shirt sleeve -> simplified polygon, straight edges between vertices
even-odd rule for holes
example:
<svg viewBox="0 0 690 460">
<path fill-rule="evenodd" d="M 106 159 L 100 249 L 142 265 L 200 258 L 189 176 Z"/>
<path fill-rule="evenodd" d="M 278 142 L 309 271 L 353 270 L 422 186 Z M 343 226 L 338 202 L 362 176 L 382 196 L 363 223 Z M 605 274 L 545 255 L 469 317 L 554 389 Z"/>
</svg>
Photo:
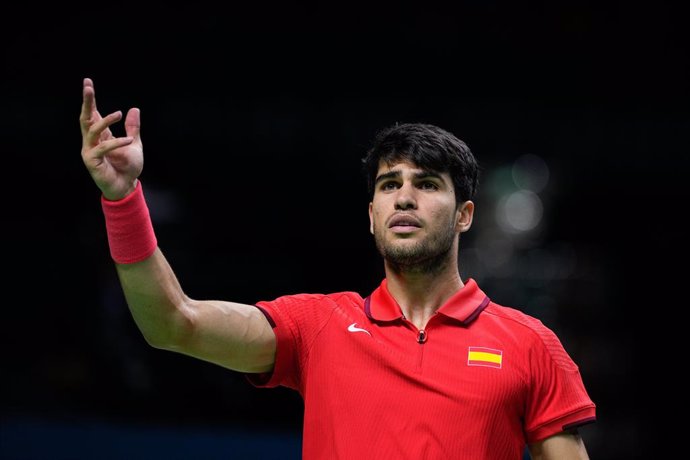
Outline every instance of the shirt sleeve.
<svg viewBox="0 0 690 460">
<path fill-rule="evenodd" d="M 530 359 L 531 373 L 531 382 L 527 403 L 525 421 L 525 432 L 529 443 L 536 442 L 561 432 L 596 421 L 595 405 L 588 395 L 577 366 L 565 350 L 556 335 L 545 326 L 536 332 L 539 338 L 532 347 Z"/>
<path fill-rule="evenodd" d="M 333 311 L 332 300 L 325 295 L 313 294 L 297 294 L 280 297 L 272 301 L 264 301 L 257 303 L 256 307 L 262 311 L 273 328 L 276 338 L 276 353 L 274 367 L 271 372 L 256 374 L 244 374 L 248 381 L 255 386 L 268 388 L 279 386 L 283 386 L 297 390 L 301 392 L 304 373 L 308 359 L 309 350 L 313 341 L 330 317 Z"/>
</svg>

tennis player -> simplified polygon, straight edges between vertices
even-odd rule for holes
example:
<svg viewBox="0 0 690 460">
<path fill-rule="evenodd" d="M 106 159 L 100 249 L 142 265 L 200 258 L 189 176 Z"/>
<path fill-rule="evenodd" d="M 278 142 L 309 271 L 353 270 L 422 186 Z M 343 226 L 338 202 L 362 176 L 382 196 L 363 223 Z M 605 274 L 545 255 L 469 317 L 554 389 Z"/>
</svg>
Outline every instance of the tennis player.
<svg viewBox="0 0 690 460">
<path fill-rule="evenodd" d="M 80 120 L 83 162 L 101 192 L 101 202 L 111 254 L 131 313 L 146 340 L 154 347 L 192 356 L 244 374 L 253 385 L 264 387 L 284 386 L 298 391 L 304 400 L 303 459 L 520 459 L 527 446 L 533 459 L 564 460 L 589 458 L 577 428 L 595 421 L 595 405 L 588 395 L 578 369 L 554 333 L 535 318 L 492 301 L 473 278 L 461 279 L 458 258 L 461 235 L 472 227 L 479 173 L 477 162 L 467 145 L 449 132 L 428 124 L 402 124 L 386 128 L 377 135 L 363 160 L 371 192 L 369 207 L 370 229 L 386 270 L 378 288 L 364 297 L 354 292 L 288 295 L 250 305 L 219 300 L 195 300 L 186 295 L 157 242 L 140 180 L 143 158 L 139 108 L 129 108 L 124 119 L 126 137 L 116 137 L 110 128 L 124 118 L 120 110 L 101 117 L 96 105 L 93 81 L 85 78 Z"/>
</svg>

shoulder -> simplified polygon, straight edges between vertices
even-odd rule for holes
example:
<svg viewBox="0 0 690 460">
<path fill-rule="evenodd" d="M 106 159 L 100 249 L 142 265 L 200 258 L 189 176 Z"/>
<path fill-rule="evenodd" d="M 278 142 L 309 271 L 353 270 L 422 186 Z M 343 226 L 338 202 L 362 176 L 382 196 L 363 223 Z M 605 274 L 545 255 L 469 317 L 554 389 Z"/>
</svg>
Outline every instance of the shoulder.
<svg viewBox="0 0 690 460">
<path fill-rule="evenodd" d="M 483 313 L 492 317 L 506 326 L 525 333 L 533 333 L 537 335 L 550 330 L 544 325 L 542 321 L 537 318 L 525 313 L 518 309 L 501 305 L 494 302 L 490 301 Z"/>
<path fill-rule="evenodd" d="M 322 301 L 339 303 L 342 302 L 357 302 L 362 303 L 363 299 L 359 293 L 348 291 L 341 291 L 343 292 L 325 293 L 309 293 L 287 294 L 277 298 L 274 300 L 311 301 Z"/>
<path fill-rule="evenodd" d="M 362 306 L 364 302 L 360 294 L 349 291 L 342 291 L 328 294 L 320 293 L 310 293 L 288 294 L 278 297 L 272 300 L 259 302 L 258 305 L 269 305 L 284 308 L 311 306 L 328 308 L 349 307 Z"/>
<path fill-rule="evenodd" d="M 363 305 L 364 301 L 361 295 L 358 293 L 350 291 L 339 292 L 325 295 L 329 300 L 337 304 L 348 305 Z"/>
<path fill-rule="evenodd" d="M 503 306 L 491 301 L 486 307 L 484 313 L 488 314 L 509 325 L 511 325 L 517 329 L 521 329 L 538 333 L 544 329 L 548 329 L 541 320 L 522 311 L 516 308 Z"/>
<path fill-rule="evenodd" d="M 549 355 L 552 360 L 561 367 L 574 370 L 575 366 L 572 360 L 565 350 L 560 340 L 556 334 L 539 319 L 523 312 L 515 308 L 505 306 L 490 302 L 483 313 L 509 331 L 524 343 L 531 343 L 533 347 L 544 352 Z"/>
</svg>

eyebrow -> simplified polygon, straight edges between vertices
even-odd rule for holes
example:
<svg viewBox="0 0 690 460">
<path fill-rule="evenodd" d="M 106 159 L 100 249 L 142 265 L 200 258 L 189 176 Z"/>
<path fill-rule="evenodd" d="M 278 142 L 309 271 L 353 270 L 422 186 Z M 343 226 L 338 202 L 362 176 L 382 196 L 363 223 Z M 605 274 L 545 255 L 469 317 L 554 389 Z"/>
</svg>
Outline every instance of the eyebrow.
<svg viewBox="0 0 690 460">
<path fill-rule="evenodd" d="M 441 180 L 443 183 L 443 179 L 440 174 L 429 170 L 422 170 L 422 171 L 414 173 L 413 178 L 417 180 L 429 178 L 435 178 Z M 403 174 L 399 171 L 390 171 L 376 177 L 375 184 L 388 179 L 399 178 Z"/>
</svg>

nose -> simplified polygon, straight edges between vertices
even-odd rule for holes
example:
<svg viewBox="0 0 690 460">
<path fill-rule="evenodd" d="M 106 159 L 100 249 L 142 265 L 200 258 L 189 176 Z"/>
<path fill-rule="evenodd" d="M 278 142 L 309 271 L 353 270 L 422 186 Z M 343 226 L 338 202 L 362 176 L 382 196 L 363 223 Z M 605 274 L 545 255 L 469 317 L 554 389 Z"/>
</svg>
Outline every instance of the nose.
<svg viewBox="0 0 690 460">
<path fill-rule="evenodd" d="M 403 210 L 416 209 L 417 205 L 414 187 L 409 184 L 404 184 L 398 189 L 395 202 L 395 210 Z"/>
</svg>

